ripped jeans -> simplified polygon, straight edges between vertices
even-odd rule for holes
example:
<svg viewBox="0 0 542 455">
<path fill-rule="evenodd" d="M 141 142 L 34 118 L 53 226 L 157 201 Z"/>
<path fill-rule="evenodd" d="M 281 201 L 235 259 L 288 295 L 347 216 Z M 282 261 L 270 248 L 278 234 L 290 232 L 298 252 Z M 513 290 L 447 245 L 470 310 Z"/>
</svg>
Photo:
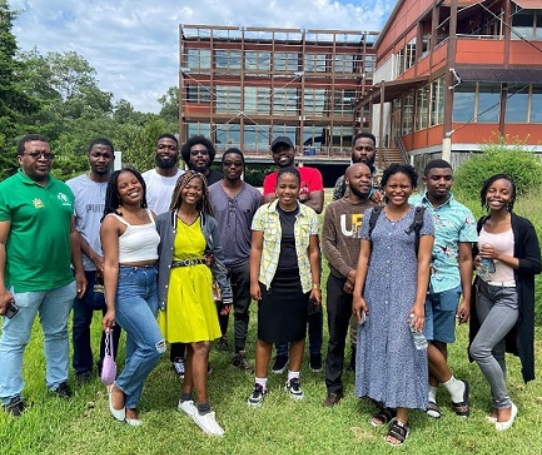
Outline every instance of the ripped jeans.
<svg viewBox="0 0 542 455">
<path fill-rule="evenodd" d="M 114 384 L 125 394 L 125 407 L 129 409 L 136 408 L 140 399 L 144 382 L 156 365 L 166 348 L 165 341 L 157 323 L 156 318 L 159 302 L 157 288 L 157 270 L 155 266 L 137 267 L 120 265 L 115 310 L 115 320 L 126 333 L 126 356 L 124 369 Z"/>
</svg>

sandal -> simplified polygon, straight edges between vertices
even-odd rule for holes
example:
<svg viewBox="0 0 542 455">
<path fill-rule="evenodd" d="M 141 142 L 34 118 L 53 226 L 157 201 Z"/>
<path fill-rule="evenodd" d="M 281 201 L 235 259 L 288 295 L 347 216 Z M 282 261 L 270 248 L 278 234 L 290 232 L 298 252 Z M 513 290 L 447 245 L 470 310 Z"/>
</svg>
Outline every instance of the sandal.
<svg viewBox="0 0 542 455">
<path fill-rule="evenodd" d="M 429 401 L 429 402 L 427 406 L 426 412 L 428 416 L 435 419 L 439 419 L 441 417 L 441 413 L 439 407 L 437 403 L 433 401 Z"/>
<path fill-rule="evenodd" d="M 391 408 L 383 407 L 376 413 L 372 416 L 371 421 L 371 425 L 374 427 L 378 427 L 392 423 L 396 417 L 396 410 Z"/>
<path fill-rule="evenodd" d="M 409 433 L 409 428 L 407 424 L 402 422 L 398 420 L 394 420 L 393 424 L 385 438 L 387 443 L 393 446 L 401 446 L 405 441 L 408 437 Z M 394 441 L 390 440 L 390 438 L 396 439 Z"/>
<path fill-rule="evenodd" d="M 453 410 L 459 417 L 468 418 L 470 414 L 469 397 L 469 384 L 467 380 L 462 380 L 465 386 L 463 397 L 462 401 L 457 403 L 453 401 Z"/>
</svg>

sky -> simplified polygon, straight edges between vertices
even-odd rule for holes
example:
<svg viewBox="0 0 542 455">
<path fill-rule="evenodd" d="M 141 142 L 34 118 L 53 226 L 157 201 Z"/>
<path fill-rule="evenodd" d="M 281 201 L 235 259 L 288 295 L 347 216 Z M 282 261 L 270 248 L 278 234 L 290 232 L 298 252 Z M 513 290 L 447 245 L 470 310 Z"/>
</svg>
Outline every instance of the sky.
<svg viewBox="0 0 542 455">
<path fill-rule="evenodd" d="M 179 24 L 193 24 L 314 29 L 381 30 L 396 0 L 262 0 L 155 0 L 8 0 L 12 11 L 19 11 L 13 29 L 20 49 L 26 52 L 36 47 L 39 53 L 76 51 L 96 70 L 100 89 L 114 93 L 115 101 L 126 99 L 138 110 L 144 112 L 158 112 L 160 108 L 157 99 L 166 94 L 169 87 L 178 85 L 179 54 Z"/>
</svg>

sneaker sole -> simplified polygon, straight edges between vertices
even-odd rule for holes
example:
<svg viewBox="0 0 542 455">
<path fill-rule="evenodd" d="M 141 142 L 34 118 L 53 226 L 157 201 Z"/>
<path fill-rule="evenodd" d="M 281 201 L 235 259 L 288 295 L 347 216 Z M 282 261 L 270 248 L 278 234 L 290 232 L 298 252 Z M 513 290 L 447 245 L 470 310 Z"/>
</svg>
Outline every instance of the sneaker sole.
<svg viewBox="0 0 542 455">
<path fill-rule="evenodd" d="M 257 409 L 255 408 L 260 408 L 263 404 L 263 400 L 259 402 L 255 403 L 250 401 L 250 399 L 246 401 L 248 406 Z"/>
<path fill-rule="evenodd" d="M 285 389 L 288 393 L 291 398 L 295 400 L 300 400 L 304 399 L 304 393 L 299 394 L 295 394 L 290 391 L 286 385 L 285 388 Z"/>
<path fill-rule="evenodd" d="M 281 369 L 272 369 L 272 372 L 275 374 L 280 374 L 284 372 L 284 371 L 288 365 L 288 363 Z"/>
<path fill-rule="evenodd" d="M 310 370 L 315 373 L 318 373 L 323 371 L 323 368 L 322 367 L 318 368 L 314 368 L 310 366 L 309 365 Z"/>
<path fill-rule="evenodd" d="M 200 423 L 197 419 L 197 415 L 192 415 L 192 419 L 197 426 L 206 434 L 210 435 L 211 436 L 216 436 L 220 437 L 223 436 L 224 432 L 223 430 L 219 431 L 218 432 L 218 428 L 212 429 L 207 428 L 204 424 Z"/>
</svg>

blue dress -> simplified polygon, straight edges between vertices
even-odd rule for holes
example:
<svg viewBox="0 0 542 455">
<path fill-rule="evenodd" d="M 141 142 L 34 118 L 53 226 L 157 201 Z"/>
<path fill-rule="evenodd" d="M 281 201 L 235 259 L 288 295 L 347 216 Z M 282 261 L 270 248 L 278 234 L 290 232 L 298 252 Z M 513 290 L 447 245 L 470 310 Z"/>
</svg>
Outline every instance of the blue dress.
<svg viewBox="0 0 542 455">
<path fill-rule="evenodd" d="M 417 257 L 415 249 L 415 233 L 406 233 L 414 219 L 414 207 L 399 220 L 391 223 L 382 210 L 372 233 L 372 253 L 363 295 L 369 310 L 365 323 L 358 326 L 355 394 L 360 397 L 369 397 L 391 408 L 403 407 L 413 409 L 426 409 L 428 401 L 428 363 L 426 350 L 416 350 L 410 331 L 408 320 L 411 309 L 415 301 L 417 282 Z M 420 236 L 435 234 L 431 214 L 426 209 Z M 361 232 L 362 239 L 369 239 L 369 222 L 371 209 L 365 211 Z"/>
</svg>

